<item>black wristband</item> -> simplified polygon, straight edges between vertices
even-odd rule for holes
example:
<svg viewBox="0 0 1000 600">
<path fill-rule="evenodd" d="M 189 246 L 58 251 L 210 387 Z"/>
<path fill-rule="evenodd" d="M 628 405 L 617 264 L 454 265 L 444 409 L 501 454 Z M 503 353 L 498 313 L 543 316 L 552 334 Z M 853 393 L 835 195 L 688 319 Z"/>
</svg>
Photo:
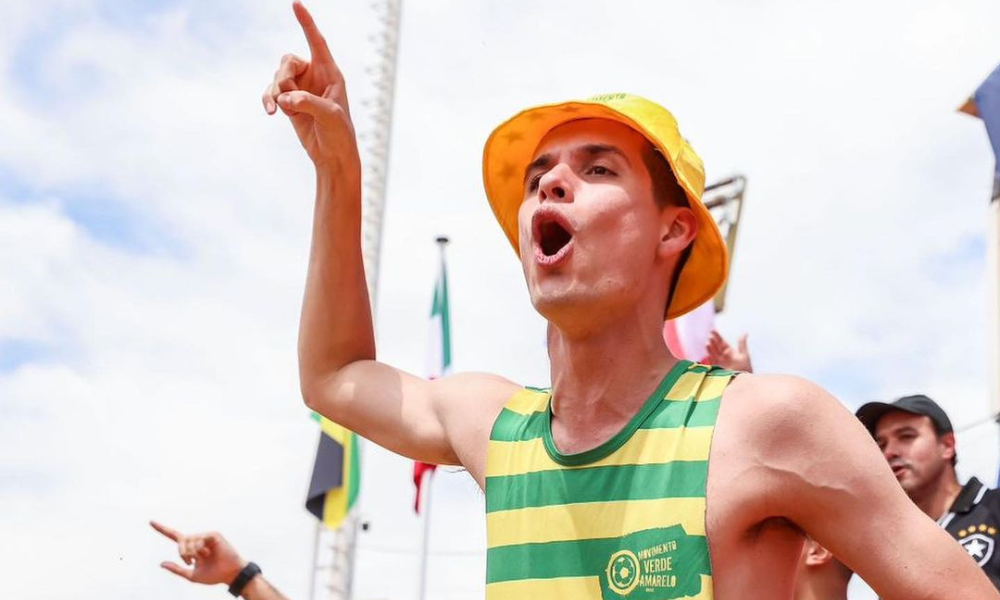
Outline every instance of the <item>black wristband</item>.
<svg viewBox="0 0 1000 600">
<path fill-rule="evenodd" d="M 228 590 L 230 594 L 238 598 L 246 585 L 256 576 L 262 573 L 260 567 L 253 562 L 248 562 L 246 566 L 239 573 L 230 585 Z"/>
</svg>

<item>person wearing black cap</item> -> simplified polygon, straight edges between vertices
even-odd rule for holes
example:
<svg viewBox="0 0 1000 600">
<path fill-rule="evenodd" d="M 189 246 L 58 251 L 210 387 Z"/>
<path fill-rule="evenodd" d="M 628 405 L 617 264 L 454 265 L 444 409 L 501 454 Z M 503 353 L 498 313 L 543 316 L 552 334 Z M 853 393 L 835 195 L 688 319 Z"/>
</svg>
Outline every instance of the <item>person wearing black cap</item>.
<svg viewBox="0 0 1000 600">
<path fill-rule="evenodd" d="M 900 398 L 891 403 L 870 402 L 859 408 L 856 414 L 875 439 L 905 492 L 922 511 L 936 521 L 962 545 L 972 559 L 980 565 L 996 587 L 1000 590 L 1000 553 L 996 549 L 1000 523 L 1000 491 L 988 488 L 974 476 L 963 486 L 959 483 L 955 468 L 957 461 L 955 433 L 950 419 L 937 403 L 924 395 L 913 395 Z"/>
</svg>

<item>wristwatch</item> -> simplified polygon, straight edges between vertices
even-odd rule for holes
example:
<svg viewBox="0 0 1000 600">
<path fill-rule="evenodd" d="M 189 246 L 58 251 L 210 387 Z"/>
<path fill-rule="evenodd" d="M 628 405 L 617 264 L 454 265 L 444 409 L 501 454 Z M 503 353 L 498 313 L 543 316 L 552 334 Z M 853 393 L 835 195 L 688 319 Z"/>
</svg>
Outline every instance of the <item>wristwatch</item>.
<svg viewBox="0 0 1000 600">
<path fill-rule="evenodd" d="M 231 595 L 235 597 L 239 597 L 246 585 L 256 576 L 263 572 L 258 565 L 253 562 L 249 562 L 240 572 L 229 586 L 228 590 Z"/>
</svg>

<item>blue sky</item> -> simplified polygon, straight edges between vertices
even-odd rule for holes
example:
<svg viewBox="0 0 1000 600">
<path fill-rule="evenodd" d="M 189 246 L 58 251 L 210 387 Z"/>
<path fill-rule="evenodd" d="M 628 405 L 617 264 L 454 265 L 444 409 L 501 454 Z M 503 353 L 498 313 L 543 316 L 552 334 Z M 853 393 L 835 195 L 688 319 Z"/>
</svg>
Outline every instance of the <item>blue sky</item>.
<svg viewBox="0 0 1000 600">
<path fill-rule="evenodd" d="M 171 239 L 171 233 L 163 221 L 158 221 L 155 215 L 143 213 L 141 202 L 134 198 L 122 198 L 106 187 L 107 183 L 82 181 L 73 184 L 51 188 L 35 188 L 29 179 L 14 176 L 0 165 L 0 196 L 3 202 L 11 204 L 54 204 L 59 212 L 98 242 L 131 253 L 164 253 L 178 256 L 183 250 L 177 240 Z"/>
</svg>

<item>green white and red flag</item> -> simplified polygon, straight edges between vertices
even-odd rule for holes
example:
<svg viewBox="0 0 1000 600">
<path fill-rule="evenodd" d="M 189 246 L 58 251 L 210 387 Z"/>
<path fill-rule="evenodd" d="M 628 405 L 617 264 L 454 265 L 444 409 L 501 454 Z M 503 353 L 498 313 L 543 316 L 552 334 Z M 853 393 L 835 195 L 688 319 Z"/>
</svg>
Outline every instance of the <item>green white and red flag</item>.
<svg viewBox="0 0 1000 600">
<path fill-rule="evenodd" d="M 429 379 L 435 379 L 448 375 L 451 370 L 450 310 L 448 296 L 448 285 L 444 252 L 444 238 L 439 238 L 441 253 L 440 271 L 435 287 L 430 318 L 426 372 Z M 421 489 L 425 476 L 429 477 L 437 465 L 416 460 L 413 471 L 413 479 L 416 490 L 414 510 L 420 512 Z"/>
</svg>

